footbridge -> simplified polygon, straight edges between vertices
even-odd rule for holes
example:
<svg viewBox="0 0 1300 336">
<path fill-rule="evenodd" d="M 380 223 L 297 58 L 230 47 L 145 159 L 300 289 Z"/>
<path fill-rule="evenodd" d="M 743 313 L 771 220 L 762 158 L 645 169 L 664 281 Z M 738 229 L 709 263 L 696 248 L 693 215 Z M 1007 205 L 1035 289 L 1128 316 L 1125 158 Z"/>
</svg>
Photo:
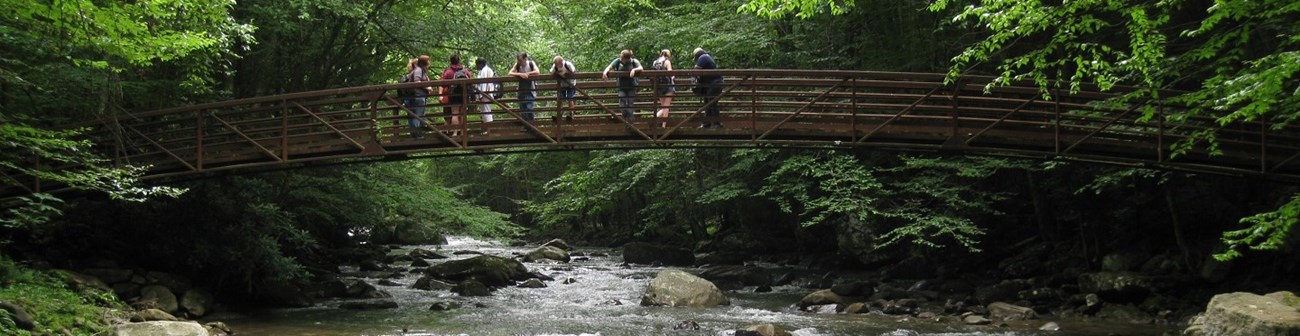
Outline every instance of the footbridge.
<svg viewBox="0 0 1300 336">
<path fill-rule="evenodd" d="M 1109 99 L 1133 89 L 1120 88 L 1107 93 L 1088 86 L 1073 94 L 1063 89 L 1044 92 L 1030 82 L 985 89 L 992 77 L 964 76 L 949 84 L 944 74 L 887 72 L 741 69 L 729 70 L 646 71 L 640 74 L 633 119 L 620 114 L 614 78 L 601 79 L 600 73 L 579 73 L 573 107 L 557 98 L 557 79 L 545 74 L 537 79 L 536 118 L 528 123 L 517 99 L 520 78 L 504 77 L 435 81 L 435 85 L 500 83 L 503 95 L 484 94 L 486 102 L 477 104 L 469 92 L 464 93 L 466 103 L 445 104 L 430 96 L 425 117 L 402 105 L 398 90 L 428 85 L 424 83 L 384 84 L 257 97 L 121 115 L 114 119 L 79 126 L 90 129 L 84 135 L 116 165 L 148 166 L 146 178 L 189 176 L 217 172 L 363 160 L 389 160 L 432 155 L 471 155 L 530 150 L 677 148 L 700 146 L 910 150 L 1106 163 L 1160 169 L 1245 176 L 1300 183 L 1300 129 L 1253 122 L 1222 125 L 1212 118 L 1171 117 L 1185 107 L 1158 101 L 1104 103 Z M 692 77 L 701 74 L 723 76 L 717 97 L 692 95 Z M 653 115 L 660 108 L 659 77 L 673 77 L 676 91 L 667 117 Z M 1215 133 L 1215 143 L 1195 142 L 1184 154 L 1171 155 L 1172 146 L 1205 132 Z M 442 110 L 453 105 L 468 109 L 468 122 L 450 125 Z M 24 191 L 41 191 L 39 178 L 10 176 L 24 182 Z M 492 105 L 495 122 L 483 123 L 479 104 Z M 718 104 L 722 114 L 711 118 L 704 113 L 708 103 Z M 698 128 L 702 122 L 721 122 L 722 128 Z M 408 126 L 412 118 L 423 121 L 421 130 Z"/>
</svg>

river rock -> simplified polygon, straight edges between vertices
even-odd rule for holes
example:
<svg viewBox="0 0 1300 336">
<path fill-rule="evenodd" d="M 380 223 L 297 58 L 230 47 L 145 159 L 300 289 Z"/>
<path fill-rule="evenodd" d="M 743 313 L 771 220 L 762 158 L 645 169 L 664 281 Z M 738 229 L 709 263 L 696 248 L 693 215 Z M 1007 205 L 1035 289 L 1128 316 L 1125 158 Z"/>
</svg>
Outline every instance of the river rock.
<svg viewBox="0 0 1300 336">
<path fill-rule="evenodd" d="M 528 271 L 522 263 L 517 260 L 484 255 L 461 260 L 454 260 L 430 267 L 425 271 L 426 275 L 439 279 L 448 280 L 455 282 L 459 282 L 470 279 L 474 279 L 488 286 L 501 287 L 513 285 L 515 281 L 525 280 L 530 277 Z"/>
<path fill-rule="evenodd" d="M 372 285 L 360 279 L 344 279 L 343 282 L 346 286 L 346 293 L 345 297 L 350 298 L 362 299 L 385 298 L 391 297 L 391 294 L 378 289 Z"/>
<path fill-rule="evenodd" d="M 169 313 L 173 313 L 177 312 L 179 307 L 176 296 L 166 287 L 158 285 L 145 286 L 141 290 L 141 302 Z"/>
<path fill-rule="evenodd" d="M 1251 293 L 1236 292 L 1216 295 L 1207 304 L 1206 311 L 1193 319 L 1183 334 L 1189 336 L 1250 335 L 1266 336 L 1289 336 L 1300 335 L 1300 302 L 1292 292 L 1277 292 L 1262 296 Z"/>
<path fill-rule="evenodd" d="M 359 263 L 359 270 L 362 272 L 371 272 L 382 271 L 385 269 L 379 261 L 373 260 L 365 260 Z"/>
<path fill-rule="evenodd" d="M 1106 304 L 1097 312 L 1096 317 L 1102 319 L 1117 321 L 1121 321 L 1129 323 L 1148 323 L 1152 320 L 1149 315 L 1134 305 L 1128 304 Z"/>
<path fill-rule="evenodd" d="M 624 245 L 624 261 L 628 263 L 643 264 L 651 264 L 658 262 L 664 265 L 677 266 L 692 266 L 695 262 L 695 255 L 685 248 L 667 246 L 648 243 L 635 242 Z"/>
<path fill-rule="evenodd" d="M 465 280 L 460 283 L 452 290 L 462 296 L 491 296 L 491 291 L 487 286 L 480 281 L 469 279 L 470 280 Z"/>
<path fill-rule="evenodd" d="M 151 308 L 138 311 L 131 316 L 130 321 L 134 322 L 157 321 L 176 321 L 180 320 L 173 315 L 158 309 Z"/>
<path fill-rule="evenodd" d="M 964 324 L 971 325 L 987 325 L 992 323 L 992 320 L 979 315 L 966 315 L 962 320 Z"/>
<path fill-rule="evenodd" d="M 854 303 L 850 304 L 845 308 L 844 313 L 847 314 L 853 314 L 868 313 L 869 311 L 865 303 L 859 302 Z"/>
<path fill-rule="evenodd" d="M 112 285 L 112 289 L 115 294 L 120 298 L 132 298 L 136 297 L 140 295 L 140 290 L 142 286 L 129 281 L 126 282 L 116 283 Z"/>
<path fill-rule="evenodd" d="M 1027 307 L 1019 306 L 1003 302 L 995 302 L 988 305 L 987 308 L 992 319 L 1004 321 L 1016 321 L 1032 319 L 1036 317 L 1036 312 L 1032 309 Z"/>
<path fill-rule="evenodd" d="M 751 266 L 729 265 L 723 265 L 706 268 L 700 273 L 700 277 L 711 281 L 717 284 L 725 284 L 729 287 L 733 284 L 739 284 L 740 287 L 749 286 L 770 286 L 772 283 L 772 277 L 767 270 L 759 267 Z"/>
<path fill-rule="evenodd" d="M 1038 329 L 1038 330 L 1045 331 L 1060 331 L 1061 329 L 1060 325 L 1058 323 L 1054 322 L 1047 322 L 1039 328 Z"/>
<path fill-rule="evenodd" d="M 196 317 L 200 317 L 206 315 L 210 310 L 214 301 L 212 295 L 205 290 L 197 289 L 191 289 L 183 294 L 181 299 L 180 306 L 185 309 L 188 313 Z"/>
<path fill-rule="evenodd" d="M 461 304 L 455 302 L 439 301 L 441 302 L 436 302 L 432 304 L 429 308 L 430 311 L 447 311 L 461 308 Z"/>
<path fill-rule="evenodd" d="M 646 289 L 641 302 L 642 306 L 705 307 L 721 305 L 728 305 L 729 301 L 714 284 L 704 279 L 679 270 L 667 270 L 659 272 L 650 282 Z"/>
<path fill-rule="evenodd" d="M 808 306 L 803 308 L 803 311 L 810 313 L 817 314 L 835 314 L 839 312 L 840 305 L 834 304 L 824 304 L 822 305 L 814 305 Z"/>
<path fill-rule="evenodd" d="M 209 336 L 208 331 L 201 325 L 196 322 L 190 321 L 147 321 L 149 322 L 129 323 L 122 324 L 115 327 L 115 336 Z"/>
<path fill-rule="evenodd" d="M 6 302 L 0 302 L 0 309 L 8 312 L 10 318 L 18 328 L 25 330 L 33 330 L 35 327 L 35 322 L 32 316 L 28 313 L 20 306 Z"/>
<path fill-rule="evenodd" d="M 757 336 L 791 336 L 790 333 L 771 324 L 765 324 L 760 324 L 750 325 L 737 330 L 734 336 L 744 336 L 748 335 Z"/>
<path fill-rule="evenodd" d="M 571 261 L 570 255 L 563 249 L 553 246 L 543 246 L 527 253 L 524 257 L 524 262 L 534 262 L 542 260 L 553 260 L 567 263 Z"/>
<path fill-rule="evenodd" d="M 371 310 L 394 309 L 399 307 L 396 301 L 384 299 L 386 300 L 373 300 L 359 301 L 345 302 L 339 305 L 339 309 L 356 310 Z"/>
<path fill-rule="evenodd" d="M 567 242 L 562 239 L 553 239 L 541 245 L 541 246 L 546 247 L 548 246 L 558 248 L 565 251 L 569 251 L 572 250 L 571 246 Z"/>
<path fill-rule="evenodd" d="M 522 288 L 544 288 L 548 286 L 539 279 L 533 278 L 517 285 L 517 287 Z"/>
<path fill-rule="evenodd" d="M 408 256 L 417 259 L 445 259 L 449 258 L 448 256 L 441 254 L 437 252 L 425 249 L 420 248 L 416 248 L 408 252 Z"/>
<path fill-rule="evenodd" d="M 836 294 L 829 290 L 818 290 L 803 297 L 798 304 L 801 310 L 814 305 L 836 304 L 840 304 L 844 301 Z"/>
<path fill-rule="evenodd" d="M 1084 293 L 1095 293 L 1105 301 L 1119 303 L 1140 302 L 1152 292 L 1152 282 L 1149 277 L 1127 272 L 1098 272 L 1079 275 L 1079 283 L 1080 291 Z"/>
<path fill-rule="evenodd" d="M 237 334 L 226 323 L 218 321 L 214 321 L 203 324 L 204 328 L 208 331 L 208 336 L 231 336 Z"/>
</svg>

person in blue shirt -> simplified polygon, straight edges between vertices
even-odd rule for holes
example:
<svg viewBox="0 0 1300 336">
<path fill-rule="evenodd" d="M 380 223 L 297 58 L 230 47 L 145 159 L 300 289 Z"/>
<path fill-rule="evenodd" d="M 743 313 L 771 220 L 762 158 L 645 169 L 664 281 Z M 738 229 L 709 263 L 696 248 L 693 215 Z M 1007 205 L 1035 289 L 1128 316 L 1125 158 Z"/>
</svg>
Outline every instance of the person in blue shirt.
<svg viewBox="0 0 1300 336">
<path fill-rule="evenodd" d="M 704 101 L 708 103 L 721 94 L 723 79 L 721 76 L 711 75 L 701 75 L 696 77 L 696 86 L 692 91 L 701 96 Z M 694 69 L 718 69 L 714 60 L 708 52 L 701 48 L 696 48 L 693 53 L 695 62 Z M 712 126 L 723 127 L 720 121 L 720 110 L 717 103 L 707 105 L 704 120 L 699 128 L 708 128 Z"/>
<path fill-rule="evenodd" d="M 629 76 L 618 78 L 618 90 L 619 104 L 623 117 L 630 122 L 634 121 L 635 112 L 634 105 L 637 92 L 638 79 L 635 77 L 638 72 L 643 70 L 641 63 L 635 58 L 631 50 L 623 49 L 620 54 L 620 57 L 613 60 L 604 70 L 602 74 L 602 79 L 608 79 L 608 74 L 611 70 L 616 71 L 627 71 Z"/>
</svg>

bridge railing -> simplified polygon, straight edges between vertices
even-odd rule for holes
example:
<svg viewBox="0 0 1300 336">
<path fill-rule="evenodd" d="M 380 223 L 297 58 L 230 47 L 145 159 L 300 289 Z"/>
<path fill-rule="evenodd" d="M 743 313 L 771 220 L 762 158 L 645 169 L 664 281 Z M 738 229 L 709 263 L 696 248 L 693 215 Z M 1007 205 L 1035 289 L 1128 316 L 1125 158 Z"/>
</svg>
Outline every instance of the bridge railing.
<svg viewBox="0 0 1300 336">
<path fill-rule="evenodd" d="M 536 78 L 535 119 L 527 123 L 519 97 L 520 79 L 503 77 L 367 86 L 258 97 L 122 115 L 106 122 L 82 125 L 92 128 L 85 136 L 118 165 L 148 165 L 149 178 L 350 158 L 390 157 L 423 152 L 460 153 L 522 147 L 562 149 L 620 145 L 627 147 L 656 147 L 692 144 L 731 146 L 868 147 L 962 152 L 1143 165 L 1174 169 L 1300 180 L 1300 129 L 1255 123 L 1220 124 L 1212 118 L 1170 118 L 1185 107 L 1163 102 L 1102 103 L 1134 87 L 1104 93 L 1088 86 L 1073 94 L 1063 89 L 1044 92 L 1030 82 L 986 89 L 991 77 L 968 76 L 947 84 L 943 74 L 760 69 L 722 70 L 646 71 L 639 75 L 634 118 L 623 118 L 618 103 L 616 72 L 606 81 L 597 73 L 579 73 L 573 107 L 557 96 L 558 79 L 546 74 Z M 501 83 L 502 96 L 464 91 L 461 104 L 440 103 L 437 95 L 428 98 L 423 118 L 398 95 L 400 88 Z M 694 95 L 692 77 L 698 75 L 723 76 L 716 98 Z M 656 117 L 654 111 L 661 108 L 659 77 L 675 76 L 675 90 L 668 117 Z M 1215 134 L 1214 148 L 1207 142 L 1194 142 L 1183 155 L 1171 157 L 1171 146 L 1207 131 Z M 464 108 L 468 123 L 451 124 L 442 110 L 453 107 Z M 704 112 L 711 101 L 719 106 L 722 115 L 712 120 Z M 21 188 L 33 191 L 41 189 L 39 181 L 28 176 Z M 496 121 L 484 124 L 482 106 L 491 106 Z M 705 121 L 723 123 L 724 128 L 695 128 Z M 410 126 L 412 119 L 424 122 L 418 129 Z"/>
</svg>

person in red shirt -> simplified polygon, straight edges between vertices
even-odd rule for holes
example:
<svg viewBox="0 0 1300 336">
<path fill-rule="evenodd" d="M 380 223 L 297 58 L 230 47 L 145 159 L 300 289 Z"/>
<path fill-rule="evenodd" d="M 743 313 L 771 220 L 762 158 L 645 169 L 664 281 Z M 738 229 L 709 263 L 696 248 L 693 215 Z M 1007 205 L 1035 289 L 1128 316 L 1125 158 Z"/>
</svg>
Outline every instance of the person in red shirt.
<svg viewBox="0 0 1300 336">
<path fill-rule="evenodd" d="M 446 102 L 449 114 L 448 120 L 448 124 L 452 129 L 452 135 L 455 136 L 459 135 L 459 130 L 464 126 L 466 111 L 466 98 L 469 94 L 470 84 L 461 83 L 442 86 L 440 88 L 440 95 L 447 97 Z M 472 73 L 461 65 L 461 59 L 459 55 L 454 54 L 449 57 L 450 64 L 442 73 L 440 80 L 465 79 L 473 78 Z"/>
</svg>

